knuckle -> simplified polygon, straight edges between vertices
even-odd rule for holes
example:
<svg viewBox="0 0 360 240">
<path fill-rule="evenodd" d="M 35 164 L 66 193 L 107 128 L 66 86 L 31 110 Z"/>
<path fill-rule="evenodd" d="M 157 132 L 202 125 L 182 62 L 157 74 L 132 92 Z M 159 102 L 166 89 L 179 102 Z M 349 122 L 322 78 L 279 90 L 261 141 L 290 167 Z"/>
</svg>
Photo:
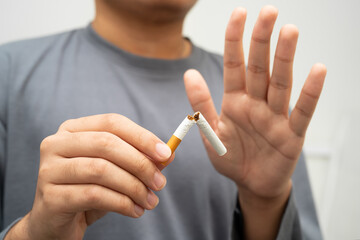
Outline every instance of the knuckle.
<svg viewBox="0 0 360 240">
<path fill-rule="evenodd" d="M 133 208 L 134 204 L 130 198 L 124 195 L 117 199 L 117 207 L 119 212 L 122 212 L 126 214 L 127 215 L 132 216 Z"/>
<path fill-rule="evenodd" d="M 99 188 L 96 186 L 90 186 L 86 188 L 85 187 L 83 197 L 84 195 L 84 201 L 87 206 L 89 206 L 97 203 L 100 202 L 100 196 L 101 194 Z"/>
<path fill-rule="evenodd" d="M 51 148 L 51 147 L 54 143 L 55 137 L 54 135 L 51 135 L 43 139 L 40 145 L 40 152 L 46 151 Z"/>
<path fill-rule="evenodd" d="M 148 163 L 149 160 L 144 156 L 138 161 L 137 166 L 137 172 L 140 174 L 142 174 L 149 170 L 151 168 Z"/>
<path fill-rule="evenodd" d="M 268 72 L 268 69 L 259 65 L 253 63 L 249 63 L 248 68 L 247 66 L 247 70 L 255 74 L 263 74 Z"/>
<path fill-rule="evenodd" d="M 47 191 L 43 191 L 42 198 L 42 205 L 47 209 L 51 208 L 52 206 L 52 198 L 50 196 L 52 195 L 48 194 L 48 192 Z"/>
<path fill-rule="evenodd" d="M 289 57 L 279 56 L 281 55 L 277 54 L 275 55 L 275 59 L 282 63 L 287 64 L 292 64 L 293 60 L 293 58 Z"/>
<path fill-rule="evenodd" d="M 306 118 L 311 118 L 312 114 L 304 108 L 302 106 L 296 105 L 295 108 L 299 113 L 301 115 L 305 117 Z"/>
<path fill-rule="evenodd" d="M 58 131 L 66 131 L 66 130 L 68 127 L 69 126 L 73 123 L 74 119 L 69 119 L 65 121 L 59 126 Z"/>
<path fill-rule="evenodd" d="M 319 99 L 319 95 L 314 94 L 309 92 L 310 91 L 303 90 L 303 95 L 312 101 L 317 101 Z"/>
<path fill-rule="evenodd" d="M 140 131 L 137 135 L 137 142 L 141 148 L 144 148 L 145 147 L 147 143 L 149 143 L 150 138 L 149 138 L 147 133 L 145 132 L 147 131 Z"/>
<path fill-rule="evenodd" d="M 100 134 L 96 134 L 93 136 L 94 140 L 95 141 L 97 146 L 102 153 L 106 153 L 107 152 L 111 150 L 109 149 L 112 149 L 113 142 L 114 140 L 113 136 L 109 133 L 103 132 L 105 133 Z"/>
<path fill-rule="evenodd" d="M 39 182 L 43 182 L 47 180 L 52 174 L 52 169 L 54 169 L 50 167 L 49 164 L 43 163 L 41 164 L 40 165 L 38 175 L 38 180 Z"/>
<path fill-rule="evenodd" d="M 234 59 L 226 59 L 224 63 L 224 66 L 230 69 L 235 68 L 239 68 L 243 66 L 244 64 L 244 62 Z"/>
<path fill-rule="evenodd" d="M 278 90 L 285 90 L 289 89 L 290 85 L 289 83 L 279 76 L 274 76 L 274 79 L 270 82 L 271 86 Z"/>
<path fill-rule="evenodd" d="M 87 171 L 88 169 L 88 177 L 93 180 L 97 181 L 101 180 L 106 173 L 107 172 L 108 164 L 104 161 L 94 160 L 92 160 L 88 162 Z"/>
<path fill-rule="evenodd" d="M 105 114 L 103 120 L 105 122 L 103 122 L 106 128 L 109 129 L 113 129 L 117 127 L 119 123 L 120 118 L 121 120 L 122 115 L 117 114 L 113 113 L 108 113 L 110 114 Z"/>
<path fill-rule="evenodd" d="M 270 43 L 270 37 L 265 38 L 267 37 L 253 36 L 252 35 L 252 39 L 250 39 L 256 43 L 260 44 L 264 44 L 266 45 Z"/>
<path fill-rule="evenodd" d="M 146 187 L 139 181 L 137 181 L 133 183 L 131 190 L 133 196 L 138 198 L 140 196 L 145 196 L 144 193 L 146 193 Z"/>
<path fill-rule="evenodd" d="M 157 168 L 156 167 L 146 156 L 143 156 L 136 164 L 137 169 L 135 171 L 136 175 L 146 186 L 151 187 L 153 186 L 153 179 Z"/>
</svg>

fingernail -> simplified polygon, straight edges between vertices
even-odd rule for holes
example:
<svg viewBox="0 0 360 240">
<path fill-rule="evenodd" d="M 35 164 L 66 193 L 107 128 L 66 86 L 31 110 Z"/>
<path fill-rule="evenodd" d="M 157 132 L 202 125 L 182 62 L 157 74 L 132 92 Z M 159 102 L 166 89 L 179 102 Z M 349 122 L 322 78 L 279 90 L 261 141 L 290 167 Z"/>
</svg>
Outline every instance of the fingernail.
<svg viewBox="0 0 360 240">
<path fill-rule="evenodd" d="M 168 147 L 169 146 L 163 143 L 157 143 L 156 146 L 156 151 L 160 157 L 165 158 L 163 159 L 168 159 L 171 155 L 171 149 Z"/>
<path fill-rule="evenodd" d="M 144 209 L 139 206 L 135 204 L 134 210 L 137 216 L 139 217 L 143 215 L 144 211 Z"/>
<path fill-rule="evenodd" d="M 161 173 L 157 172 L 156 172 L 154 176 L 154 182 L 156 186 L 158 189 L 162 189 L 165 185 L 166 184 L 166 180 L 164 176 Z"/>
<path fill-rule="evenodd" d="M 147 200 L 150 206 L 153 208 L 157 206 L 159 201 L 158 197 L 152 192 L 150 190 L 147 197 Z"/>
</svg>

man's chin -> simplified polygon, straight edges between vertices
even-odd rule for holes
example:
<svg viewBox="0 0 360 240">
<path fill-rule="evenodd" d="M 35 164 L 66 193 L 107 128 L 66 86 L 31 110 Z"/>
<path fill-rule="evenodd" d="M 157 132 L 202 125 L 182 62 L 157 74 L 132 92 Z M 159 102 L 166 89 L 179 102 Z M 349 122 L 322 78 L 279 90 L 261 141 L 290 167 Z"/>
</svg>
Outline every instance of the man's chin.
<svg viewBox="0 0 360 240">
<path fill-rule="evenodd" d="M 198 0 L 99 0 L 96 2 L 104 1 L 103 4 L 107 4 L 113 8 L 117 8 L 122 12 L 127 11 L 127 13 L 132 13 L 136 15 L 140 18 L 144 17 L 154 21 L 158 22 L 163 21 L 168 21 L 172 19 L 177 19 L 185 17 L 188 12 L 195 4 Z"/>
</svg>

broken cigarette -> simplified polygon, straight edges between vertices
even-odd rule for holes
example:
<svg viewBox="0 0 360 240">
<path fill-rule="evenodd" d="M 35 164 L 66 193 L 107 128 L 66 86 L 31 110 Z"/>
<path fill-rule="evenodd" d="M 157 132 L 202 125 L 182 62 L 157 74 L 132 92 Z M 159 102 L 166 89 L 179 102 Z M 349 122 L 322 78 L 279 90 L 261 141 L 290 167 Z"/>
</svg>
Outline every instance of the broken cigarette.
<svg viewBox="0 0 360 240">
<path fill-rule="evenodd" d="M 188 115 L 181 123 L 176 130 L 167 143 L 167 144 L 170 148 L 172 152 L 173 153 L 179 145 L 184 137 L 190 129 L 195 123 L 199 126 L 200 129 L 211 144 L 219 156 L 224 156 L 222 155 L 226 154 L 227 150 L 214 131 L 204 117 L 200 112 L 196 112 L 193 116 Z M 166 163 L 163 164 L 166 165 Z"/>
<path fill-rule="evenodd" d="M 167 144 L 170 148 L 172 153 L 175 152 L 176 149 L 184 137 L 190 129 L 195 123 L 195 121 L 193 117 L 189 115 L 181 122 L 181 123 L 175 131 L 167 143 Z"/>
<path fill-rule="evenodd" d="M 227 151 L 226 147 L 223 144 L 214 131 L 204 117 L 200 112 L 196 112 L 193 117 L 196 122 L 196 123 L 205 136 L 211 144 L 219 156 L 223 156 Z"/>
</svg>

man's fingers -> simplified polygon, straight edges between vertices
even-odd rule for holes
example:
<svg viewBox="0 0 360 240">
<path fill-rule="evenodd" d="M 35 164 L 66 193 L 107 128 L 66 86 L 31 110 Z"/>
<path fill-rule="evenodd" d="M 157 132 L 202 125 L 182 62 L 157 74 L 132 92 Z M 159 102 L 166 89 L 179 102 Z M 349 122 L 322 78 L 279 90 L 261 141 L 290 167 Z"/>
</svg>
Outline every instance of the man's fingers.
<svg viewBox="0 0 360 240">
<path fill-rule="evenodd" d="M 273 29 L 278 13 L 277 9 L 271 6 L 267 6 L 262 9 L 256 22 L 253 30 L 249 54 L 248 64 L 247 69 L 246 84 L 248 92 L 253 97 L 262 99 L 266 100 L 267 90 L 270 73 L 269 74 L 270 54 L 270 42 L 271 36 Z"/>
<path fill-rule="evenodd" d="M 194 111 L 200 111 L 214 130 L 217 130 L 218 117 L 210 92 L 204 79 L 198 71 L 194 70 L 189 70 L 184 74 L 185 87 L 189 101 Z M 211 146 L 210 142 L 209 142 L 201 131 L 201 135 L 204 142 L 206 148 L 211 152 L 216 152 Z"/>
<path fill-rule="evenodd" d="M 135 203 L 127 196 L 102 186 L 91 184 L 79 184 L 75 185 L 48 185 L 46 188 L 42 189 L 43 207 L 64 213 L 74 213 L 92 210 L 100 210 L 108 212 L 116 212 L 126 216 L 137 218 L 143 215 L 144 209 Z"/>
<path fill-rule="evenodd" d="M 114 134 L 151 158 L 156 161 L 167 161 L 171 155 L 171 151 L 169 147 L 151 132 L 143 128 L 124 116 L 117 114 L 105 114 L 101 115 L 97 115 L 75 119 L 67 120 L 60 126 L 59 131 L 78 132 L 92 131 L 107 132 Z"/>
<path fill-rule="evenodd" d="M 41 159 L 46 159 L 46 154 L 50 153 L 55 154 L 61 157 L 70 158 L 80 157 L 99 158 L 105 159 L 109 161 L 140 179 L 145 185 L 153 190 L 160 190 L 166 185 L 166 178 L 161 173 L 152 160 L 124 141 L 111 133 L 103 132 L 78 132 L 74 133 L 64 132 L 45 138 L 41 145 Z M 56 151 L 51 150 L 56 145 Z"/>
<path fill-rule="evenodd" d="M 48 163 L 40 165 L 39 178 L 47 179 L 50 183 L 59 185 L 66 184 L 94 184 L 103 186 L 125 195 L 132 199 L 137 204 L 146 209 L 152 209 L 158 204 L 158 199 L 154 193 L 152 192 L 136 177 L 112 163 L 106 160 L 99 158 L 92 158 L 78 157 L 80 158 L 62 159 L 56 159 Z M 51 171 L 55 166 L 58 171 Z"/>
<path fill-rule="evenodd" d="M 243 8 L 236 8 L 233 12 L 227 27 L 225 37 L 224 60 L 224 89 L 225 93 L 228 93 L 236 91 L 240 91 L 245 89 L 245 76 L 246 74 L 243 47 L 243 34 L 246 18 L 246 10 Z"/>
<path fill-rule="evenodd" d="M 166 162 L 159 163 L 155 163 L 156 167 L 161 171 L 169 165 L 175 158 L 175 151 L 171 156 L 169 160 Z"/>
<path fill-rule="evenodd" d="M 286 25 L 281 29 L 277 46 L 274 62 L 272 75 L 270 81 L 268 92 L 268 104 L 274 113 L 287 115 L 288 113 L 289 103 L 291 91 L 292 83 L 293 67 L 293 63 L 296 47 L 299 32 L 296 26 L 288 24 L 290 25 Z"/>
<path fill-rule="evenodd" d="M 315 110 L 316 105 L 320 96 L 326 74 L 326 67 L 322 64 L 317 63 L 313 66 L 305 83 L 302 90 L 299 98 L 294 109 L 293 110 L 290 116 L 290 127 L 296 134 L 300 136 L 304 136 L 313 114 Z"/>
<path fill-rule="evenodd" d="M 217 126 L 216 125 L 218 120 L 218 116 L 213 102 L 211 97 L 210 92 L 204 79 L 198 71 L 193 69 L 189 69 L 184 75 L 184 79 L 185 87 L 189 101 L 194 111 L 200 111 L 205 117 L 209 123 L 213 128 Z"/>
</svg>

